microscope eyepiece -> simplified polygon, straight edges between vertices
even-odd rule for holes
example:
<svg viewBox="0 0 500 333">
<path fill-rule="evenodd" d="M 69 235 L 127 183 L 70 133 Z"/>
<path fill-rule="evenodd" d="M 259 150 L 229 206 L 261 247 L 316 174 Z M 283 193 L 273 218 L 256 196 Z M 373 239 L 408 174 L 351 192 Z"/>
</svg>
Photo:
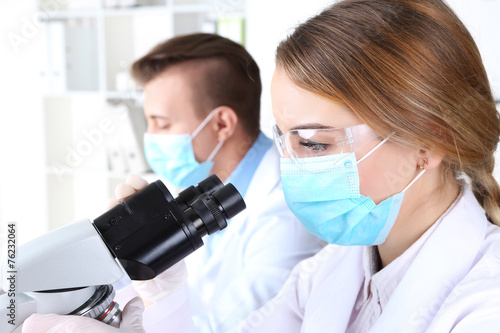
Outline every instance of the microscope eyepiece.
<svg viewBox="0 0 500 333">
<path fill-rule="evenodd" d="M 231 184 L 227 184 L 227 185 L 214 192 L 213 196 L 218 203 L 220 207 L 221 207 L 226 219 L 231 219 L 234 217 L 246 208 L 245 202 L 244 202 L 236 188 Z"/>
</svg>

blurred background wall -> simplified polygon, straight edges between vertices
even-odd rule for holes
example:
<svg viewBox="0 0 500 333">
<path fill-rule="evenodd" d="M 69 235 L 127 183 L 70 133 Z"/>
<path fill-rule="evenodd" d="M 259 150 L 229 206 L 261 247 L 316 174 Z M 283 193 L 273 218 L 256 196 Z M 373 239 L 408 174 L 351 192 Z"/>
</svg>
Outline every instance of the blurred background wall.
<svg viewBox="0 0 500 333">
<path fill-rule="evenodd" d="M 260 65 L 263 84 L 262 109 L 262 128 L 268 134 L 273 123 L 269 88 L 274 66 L 275 47 L 294 27 L 332 2 L 323 0 L 84 0 L 30 0 L 14 1 L 0 0 L 0 74 L 0 94 L 3 106 L 0 112 L 0 240 L 4 240 L 7 222 L 17 221 L 19 240 L 24 242 L 46 231 L 85 217 L 93 218 L 103 212 L 107 198 L 113 196 L 114 187 L 133 171 L 154 180 L 142 155 L 142 132 L 145 128 L 141 107 L 141 98 L 128 73 L 129 64 L 157 43 L 175 35 L 199 31 L 216 32 L 244 44 Z M 497 98 L 500 98 L 500 0 L 448 0 L 469 28 L 479 46 Z"/>
</svg>

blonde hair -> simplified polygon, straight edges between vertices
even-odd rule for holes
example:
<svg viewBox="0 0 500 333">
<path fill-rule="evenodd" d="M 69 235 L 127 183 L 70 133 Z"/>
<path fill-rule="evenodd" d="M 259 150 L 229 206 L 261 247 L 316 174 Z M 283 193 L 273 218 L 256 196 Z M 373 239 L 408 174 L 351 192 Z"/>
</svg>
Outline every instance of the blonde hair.
<svg viewBox="0 0 500 333">
<path fill-rule="evenodd" d="M 296 28 L 294 32 L 278 46 L 276 57 L 277 66 L 283 68 L 292 81 L 303 88 L 346 105 L 381 136 L 386 137 L 392 133 L 391 140 L 403 145 L 432 150 L 441 153 L 444 157 L 442 165 L 443 176 L 452 174 L 456 180 L 465 173 L 468 177 L 474 194 L 491 222 L 500 225 L 500 189 L 492 174 L 494 167 L 494 155 L 500 135 L 500 121 L 483 64 L 474 40 L 455 14 L 444 2 L 437 0 L 346 0 L 335 4 Z"/>
</svg>

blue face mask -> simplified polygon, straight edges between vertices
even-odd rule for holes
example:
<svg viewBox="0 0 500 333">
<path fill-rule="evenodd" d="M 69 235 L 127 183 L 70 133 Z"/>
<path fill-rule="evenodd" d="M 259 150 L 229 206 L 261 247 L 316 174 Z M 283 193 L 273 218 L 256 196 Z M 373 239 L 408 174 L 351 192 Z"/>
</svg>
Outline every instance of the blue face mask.
<svg viewBox="0 0 500 333">
<path fill-rule="evenodd" d="M 154 134 L 144 133 L 144 143 L 146 159 L 155 173 L 177 187 L 187 187 L 197 183 L 209 176 L 210 171 L 213 166 L 213 159 L 223 144 L 223 141 L 219 142 L 206 161 L 201 163 L 196 160 L 193 149 L 192 142 L 194 138 L 206 125 L 213 115 L 213 110 L 191 135 L 187 134 Z"/>
<path fill-rule="evenodd" d="M 289 158 L 281 158 L 281 176 L 286 201 L 290 209 L 302 223 L 308 231 L 327 242 L 332 244 L 345 245 L 378 245 L 383 243 L 387 237 L 398 215 L 405 191 L 426 171 L 424 170 L 401 192 L 389 198 L 377 205 L 369 198 L 361 195 L 359 188 L 359 178 L 357 164 L 367 157 L 387 140 L 384 140 L 357 162 L 354 153 L 332 155 L 299 159 L 299 163 L 305 168 L 301 168 Z"/>
</svg>

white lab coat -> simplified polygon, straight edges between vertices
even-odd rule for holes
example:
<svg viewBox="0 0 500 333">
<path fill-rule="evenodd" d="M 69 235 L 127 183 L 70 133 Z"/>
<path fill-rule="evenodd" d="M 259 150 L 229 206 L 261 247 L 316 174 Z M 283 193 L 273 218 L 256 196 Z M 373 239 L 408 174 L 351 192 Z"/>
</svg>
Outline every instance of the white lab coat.
<svg viewBox="0 0 500 333">
<path fill-rule="evenodd" d="M 179 292 L 168 300 L 164 300 L 147 309 L 144 321 L 147 332 L 169 332 L 176 321 L 183 328 L 179 318 L 189 318 L 185 311 L 192 311 L 196 325 L 195 332 L 224 332 L 238 324 L 254 310 L 259 308 L 277 294 L 298 262 L 315 254 L 327 244 L 308 232 L 287 207 L 282 189 L 279 166 L 279 155 L 273 145 L 266 153 L 254 174 L 245 196 L 246 209 L 232 219 L 210 256 L 205 252 L 211 250 L 204 246 L 185 259 L 188 269 L 188 290 L 191 306 L 182 306 L 184 312 L 175 314 L 174 308 L 180 307 L 185 297 Z M 206 295 L 201 300 L 199 295 Z"/>
<path fill-rule="evenodd" d="M 466 187 L 460 198 L 429 237 L 396 288 L 380 317 L 370 331 L 383 333 L 428 332 L 433 333 L 454 332 L 500 332 L 500 228 L 487 221 L 483 211 L 470 189 Z M 364 276 L 362 260 L 364 247 L 348 247 L 329 245 L 315 256 L 300 263 L 293 272 L 280 294 L 259 310 L 251 314 L 239 328 L 234 330 L 238 332 L 331 332 L 345 332 L 358 294 L 362 285 Z"/>
</svg>

